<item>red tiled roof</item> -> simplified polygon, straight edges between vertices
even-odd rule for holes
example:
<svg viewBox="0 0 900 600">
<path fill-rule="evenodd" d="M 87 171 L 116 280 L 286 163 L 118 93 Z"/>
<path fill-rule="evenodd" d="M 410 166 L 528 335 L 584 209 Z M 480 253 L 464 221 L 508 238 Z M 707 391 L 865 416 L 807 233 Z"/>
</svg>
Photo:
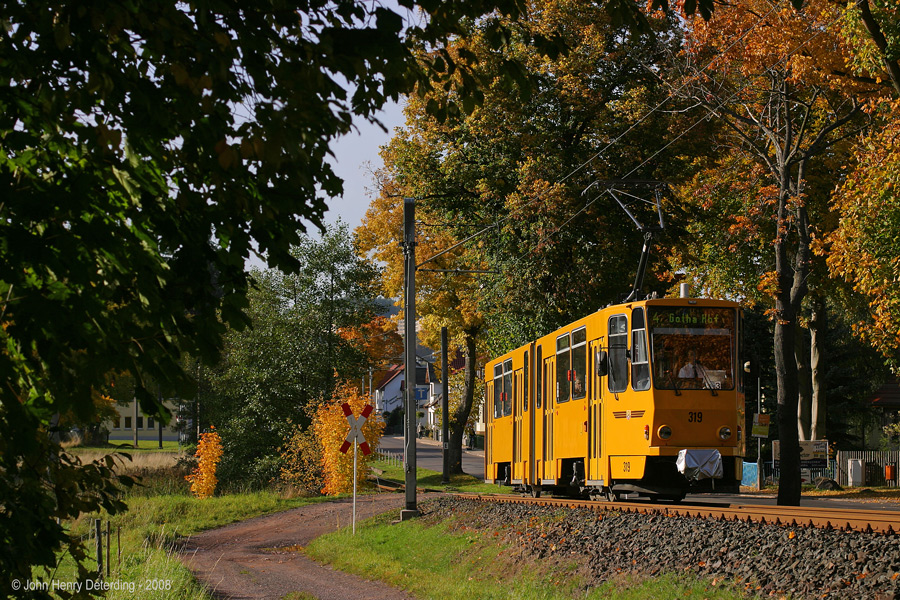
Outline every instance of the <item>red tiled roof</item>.
<svg viewBox="0 0 900 600">
<path fill-rule="evenodd" d="M 375 387 L 377 389 L 381 389 L 386 386 L 389 382 L 402 373 L 404 368 L 403 365 L 393 365 L 384 376 L 381 380 Z"/>
<path fill-rule="evenodd" d="M 416 385 L 426 385 L 435 380 L 434 373 L 434 366 L 429 363 L 417 365 L 416 372 Z M 393 365 L 377 385 L 375 389 L 382 389 L 392 380 L 404 372 L 404 365 Z"/>
</svg>

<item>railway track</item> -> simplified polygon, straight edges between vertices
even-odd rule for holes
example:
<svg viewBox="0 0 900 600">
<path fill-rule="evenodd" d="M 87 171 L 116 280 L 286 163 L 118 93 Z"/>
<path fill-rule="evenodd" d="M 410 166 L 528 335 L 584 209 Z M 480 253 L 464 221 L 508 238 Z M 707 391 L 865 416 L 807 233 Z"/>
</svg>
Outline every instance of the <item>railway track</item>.
<svg viewBox="0 0 900 600">
<path fill-rule="evenodd" d="M 776 506 L 768 505 L 729 505 L 709 503 L 697 504 L 659 504 L 628 502 L 610 502 L 560 498 L 534 498 L 515 495 L 497 495 L 457 494 L 458 497 L 485 502 L 530 504 L 588 509 L 597 512 L 613 511 L 646 514 L 677 515 L 716 520 L 778 525 L 788 527 L 809 527 L 845 531 L 853 531 L 894 535 L 900 533 L 900 512 L 892 511 L 835 509 L 829 508 Z"/>
</svg>

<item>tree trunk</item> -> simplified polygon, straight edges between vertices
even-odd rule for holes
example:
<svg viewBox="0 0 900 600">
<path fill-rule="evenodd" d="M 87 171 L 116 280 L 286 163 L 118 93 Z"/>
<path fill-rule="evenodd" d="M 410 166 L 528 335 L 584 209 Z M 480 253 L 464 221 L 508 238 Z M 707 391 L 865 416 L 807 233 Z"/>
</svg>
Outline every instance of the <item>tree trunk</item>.
<svg viewBox="0 0 900 600">
<path fill-rule="evenodd" d="M 797 424 L 799 441 L 807 441 L 811 439 L 812 388 L 810 365 L 810 352 L 806 349 L 804 330 L 798 321 L 795 330 L 795 340 L 794 353 L 797 366 L 798 388 L 798 403 Z"/>
<path fill-rule="evenodd" d="M 900 94 L 900 61 L 891 58 L 889 45 L 880 25 L 874 17 L 870 10 L 869 0 L 858 0 L 857 5 L 860 11 L 861 20 L 882 57 L 884 64 L 893 86 L 895 93 Z"/>
<path fill-rule="evenodd" d="M 465 429 L 474 401 L 474 393 L 476 382 L 476 338 L 477 330 L 465 331 L 465 364 L 464 371 L 465 381 L 463 397 L 462 401 L 450 420 L 450 431 L 448 451 L 449 459 L 449 473 L 454 474 L 462 474 L 462 446 Z"/>
<path fill-rule="evenodd" d="M 813 310 L 810 322 L 811 343 L 810 358 L 812 389 L 811 424 L 811 440 L 825 439 L 826 435 L 825 425 L 826 413 L 826 393 L 824 377 L 824 337 L 827 330 L 827 311 L 825 302 L 823 298 L 817 298 L 813 304 Z"/>
<path fill-rule="evenodd" d="M 778 505 L 799 506 L 801 496 L 800 451 L 797 422 L 799 391 L 798 367 L 794 354 L 797 342 L 799 312 L 808 289 L 807 282 L 810 266 L 809 225 L 806 206 L 801 202 L 791 220 L 788 204 L 795 197 L 791 192 L 789 167 L 785 164 L 782 171 L 777 220 L 778 231 L 775 241 L 775 262 L 778 284 L 776 299 L 774 346 L 777 383 L 778 420 L 780 447 L 780 471 Z M 792 219 L 795 229 L 795 253 L 792 261 L 787 257 Z M 804 165 L 801 161 L 796 177 L 798 191 L 802 189 Z"/>
<path fill-rule="evenodd" d="M 796 420 L 798 401 L 798 391 L 797 368 L 793 353 L 796 328 L 794 322 L 795 318 L 789 304 L 780 312 L 776 321 L 774 338 L 775 363 L 777 378 L 777 398 L 778 406 L 777 419 L 779 430 L 780 452 L 780 474 L 777 504 L 794 506 L 799 505 L 801 491 L 800 468 L 800 450 Z M 779 300 L 776 305 L 782 304 Z"/>
</svg>

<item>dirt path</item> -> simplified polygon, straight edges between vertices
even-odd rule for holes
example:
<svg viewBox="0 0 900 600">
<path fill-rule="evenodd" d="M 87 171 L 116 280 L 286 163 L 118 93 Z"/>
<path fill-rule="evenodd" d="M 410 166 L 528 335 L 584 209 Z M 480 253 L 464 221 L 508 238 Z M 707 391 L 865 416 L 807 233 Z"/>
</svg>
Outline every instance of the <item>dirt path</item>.
<svg viewBox="0 0 900 600">
<path fill-rule="evenodd" d="M 307 544 L 316 537 L 350 524 L 352 515 L 352 500 L 348 499 L 312 505 L 249 520 L 197 534 L 191 537 L 181 551 L 182 560 L 218 599 L 280 599 L 292 592 L 305 592 L 320 600 L 411 599 L 410 595 L 377 581 L 370 581 L 332 569 L 315 562 L 296 552 L 278 552 L 278 548 Z M 357 499 L 357 519 L 361 520 L 389 510 L 403 507 L 405 498 L 403 494 L 373 494 Z"/>
</svg>

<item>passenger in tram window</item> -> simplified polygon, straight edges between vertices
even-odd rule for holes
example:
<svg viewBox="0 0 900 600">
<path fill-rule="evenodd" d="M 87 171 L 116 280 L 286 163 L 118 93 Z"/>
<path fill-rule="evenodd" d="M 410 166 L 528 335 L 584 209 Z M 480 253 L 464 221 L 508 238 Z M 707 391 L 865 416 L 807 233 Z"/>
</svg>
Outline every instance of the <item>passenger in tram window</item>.
<svg viewBox="0 0 900 600">
<path fill-rule="evenodd" d="M 582 379 L 580 375 L 576 375 L 573 382 L 573 397 L 575 398 L 584 397 L 584 387 Z"/>
<path fill-rule="evenodd" d="M 706 378 L 706 369 L 697 361 L 697 354 L 695 350 L 692 349 L 688 351 L 688 359 L 685 365 L 680 370 L 678 374 L 679 378 L 687 379 L 702 378 Z"/>
</svg>

